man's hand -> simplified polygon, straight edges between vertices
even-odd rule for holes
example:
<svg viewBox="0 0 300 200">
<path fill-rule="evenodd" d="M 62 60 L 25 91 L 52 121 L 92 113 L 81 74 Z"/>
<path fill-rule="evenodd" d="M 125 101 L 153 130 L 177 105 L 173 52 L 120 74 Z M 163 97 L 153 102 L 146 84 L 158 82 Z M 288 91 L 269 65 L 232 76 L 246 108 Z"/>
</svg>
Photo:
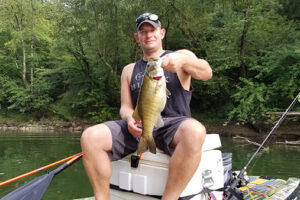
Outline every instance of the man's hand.
<svg viewBox="0 0 300 200">
<path fill-rule="evenodd" d="M 182 56 L 186 56 L 181 53 L 175 52 L 165 55 L 162 64 L 162 68 L 167 71 L 172 72 L 174 73 L 179 71 L 181 69 L 182 65 Z"/>
<path fill-rule="evenodd" d="M 197 56 L 192 52 L 188 50 L 183 49 L 172 53 L 165 55 L 162 63 L 162 68 L 167 71 L 175 73 L 180 74 L 184 76 L 189 75 L 195 79 L 200 80 L 206 81 L 212 78 L 212 70 L 208 62 L 202 59 L 197 58 Z"/>
<path fill-rule="evenodd" d="M 132 118 L 127 121 L 128 125 L 128 129 L 129 131 L 134 137 L 139 138 L 141 137 L 142 133 L 142 129 L 137 126 L 137 124 L 141 124 L 142 123 L 138 122 Z"/>
</svg>

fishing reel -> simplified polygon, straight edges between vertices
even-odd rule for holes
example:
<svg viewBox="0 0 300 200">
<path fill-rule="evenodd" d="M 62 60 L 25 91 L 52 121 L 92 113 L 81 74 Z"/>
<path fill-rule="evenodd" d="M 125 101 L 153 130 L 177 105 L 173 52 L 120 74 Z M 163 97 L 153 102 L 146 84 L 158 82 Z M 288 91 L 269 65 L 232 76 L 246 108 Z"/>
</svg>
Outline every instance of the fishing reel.
<svg viewBox="0 0 300 200">
<path fill-rule="evenodd" d="M 243 200 L 243 192 L 238 188 L 240 188 L 247 185 L 249 182 L 249 177 L 248 177 L 246 172 L 245 172 L 242 174 L 237 174 L 237 172 L 232 172 L 233 176 L 231 181 L 229 185 L 225 188 L 224 193 L 224 199 L 227 200 Z"/>
</svg>

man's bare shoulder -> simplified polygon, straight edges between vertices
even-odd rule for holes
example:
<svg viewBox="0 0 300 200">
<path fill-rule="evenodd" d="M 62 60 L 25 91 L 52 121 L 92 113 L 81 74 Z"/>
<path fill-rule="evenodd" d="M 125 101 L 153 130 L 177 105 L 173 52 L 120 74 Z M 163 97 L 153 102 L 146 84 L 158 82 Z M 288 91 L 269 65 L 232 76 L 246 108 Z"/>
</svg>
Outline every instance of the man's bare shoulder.
<svg viewBox="0 0 300 200">
<path fill-rule="evenodd" d="M 128 75 L 132 73 L 135 63 L 131 63 L 127 65 L 123 68 L 122 73 L 123 75 L 126 74 Z"/>
<path fill-rule="evenodd" d="M 121 76 L 121 82 L 125 81 L 129 84 L 133 70 L 135 63 L 131 63 L 127 65 L 123 68 Z"/>
</svg>

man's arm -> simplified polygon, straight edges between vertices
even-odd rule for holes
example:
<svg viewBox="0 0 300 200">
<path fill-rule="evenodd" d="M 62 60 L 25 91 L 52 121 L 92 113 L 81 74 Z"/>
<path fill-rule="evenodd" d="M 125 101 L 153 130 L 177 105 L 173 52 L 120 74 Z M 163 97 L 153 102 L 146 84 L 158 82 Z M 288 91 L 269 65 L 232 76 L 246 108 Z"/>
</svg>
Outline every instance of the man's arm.
<svg viewBox="0 0 300 200">
<path fill-rule="evenodd" d="M 197 58 L 197 56 L 192 52 L 188 50 L 180 50 L 176 52 L 184 55 L 182 66 L 182 70 L 189 74 L 195 79 L 204 81 L 208 80 L 212 78 L 212 70 L 209 64 L 206 60 Z"/>
<path fill-rule="evenodd" d="M 126 65 L 123 69 L 121 76 L 121 100 L 120 115 L 122 119 L 127 121 L 130 120 L 131 117 L 133 112 L 132 102 L 130 94 L 130 75 L 132 72 L 133 68 L 132 64 Z"/>
<path fill-rule="evenodd" d="M 131 134 L 135 137 L 140 137 L 142 132 L 140 128 L 137 128 L 136 123 L 132 116 L 134 109 L 132 105 L 132 101 L 130 91 L 130 82 L 132 71 L 133 71 L 134 63 L 133 63 L 124 67 L 121 75 L 121 100 L 120 115 L 122 119 L 127 121 L 128 125 L 128 129 Z"/>
<path fill-rule="evenodd" d="M 165 70 L 178 73 L 179 76 L 184 76 L 184 72 L 185 73 L 198 80 L 202 80 L 205 81 L 211 79 L 212 75 L 212 70 L 208 62 L 202 59 L 197 58 L 197 56 L 192 52 L 188 50 L 183 49 L 170 54 L 167 54 L 162 66 Z"/>
</svg>

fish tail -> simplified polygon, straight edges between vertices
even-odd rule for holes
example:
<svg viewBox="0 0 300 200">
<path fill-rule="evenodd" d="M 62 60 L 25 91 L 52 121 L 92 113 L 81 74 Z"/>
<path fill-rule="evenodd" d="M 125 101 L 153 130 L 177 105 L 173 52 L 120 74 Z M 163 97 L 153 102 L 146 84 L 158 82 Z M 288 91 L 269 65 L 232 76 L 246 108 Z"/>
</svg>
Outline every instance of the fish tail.
<svg viewBox="0 0 300 200">
<path fill-rule="evenodd" d="M 147 144 L 149 149 L 151 153 L 156 154 L 156 145 L 154 140 L 152 136 L 151 139 L 147 141 L 148 143 Z"/>
<path fill-rule="evenodd" d="M 148 149 L 147 144 L 147 140 L 146 139 L 142 137 L 140 140 L 137 151 L 138 156 L 139 155 L 146 151 Z"/>
<path fill-rule="evenodd" d="M 151 153 L 157 154 L 156 153 L 156 145 L 154 140 L 151 136 L 151 138 L 144 138 L 142 137 L 140 141 L 138 146 L 137 153 L 139 155 L 148 150 L 149 149 Z"/>
</svg>

